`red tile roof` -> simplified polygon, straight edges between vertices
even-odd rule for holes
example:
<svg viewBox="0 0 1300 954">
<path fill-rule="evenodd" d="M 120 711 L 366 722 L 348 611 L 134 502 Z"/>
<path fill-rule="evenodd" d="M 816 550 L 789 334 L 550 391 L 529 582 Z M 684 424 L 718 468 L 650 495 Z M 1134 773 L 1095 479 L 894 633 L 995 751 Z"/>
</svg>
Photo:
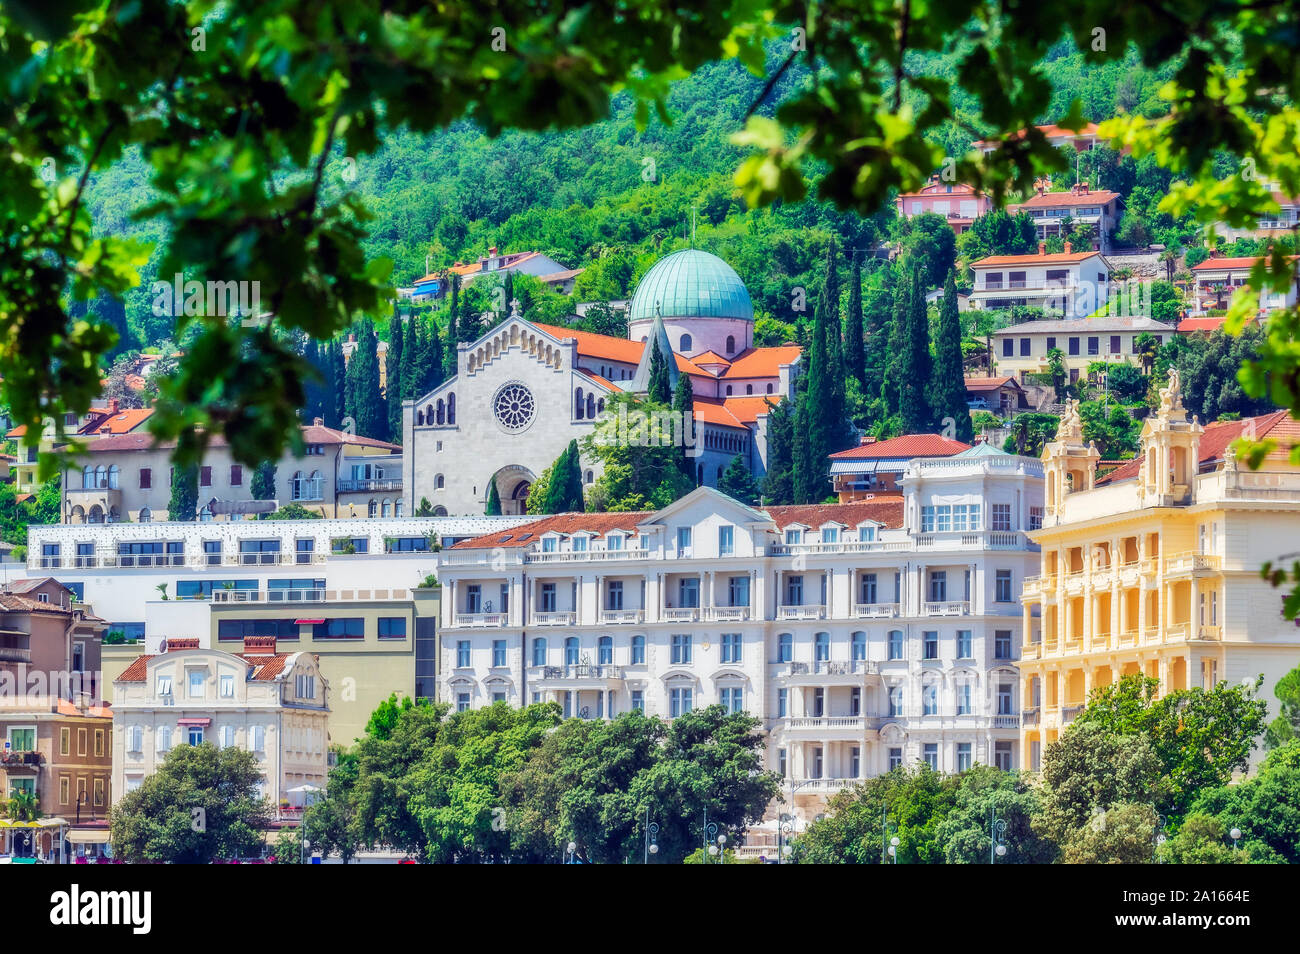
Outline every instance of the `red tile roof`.
<svg viewBox="0 0 1300 954">
<path fill-rule="evenodd" d="M 1267 437 L 1278 442 L 1279 447 L 1271 456 L 1275 458 L 1286 456 L 1292 446 L 1300 442 L 1300 421 L 1291 418 L 1285 409 L 1268 414 L 1236 421 L 1214 422 L 1206 425 L 1200 440 L 1198 464 L 1202 466 L 1221 461 L 1227 447 L 1242 436 L 1249 422 L 1254 421 L 1255 438 L 1261 440 Z M 1141 462 L 1140 458 L 1134 458 L 1099 479 L 1097 484 L 1110 483 L 1135 478 L 1138 474 Z"/>
<path fill-rule="evenodd" d="M 966 390 L 975 392 L 996 390 L 1004 386 L 1010 385 L 1020 390 L 1020 386 L 1009 376 L 1002 376 L 998 377 L 974 377 L 966 378 L 964 384 Z"/>
<path fill-rule="evenodd" d="M 1080 252 L 1040 254 L 1036 253 L 1017 255 L 992 256 L 981 259 L 972 263 L 971 268 L 1012 265 L 1055 264 L 1072 264 L 1079 263 L 1095 256 L 1099 256 L 1101 252 L 1091 251 Z"/>
<path fill-rule="evenodd" d="M 301 427 L 304 443 L 311 444 L 361 446 L 385 449 L 394 452 L 400 452 L 400 445 L 361 436 L 348 434 L 340 430 L 313 424 Z M 168 441 L 155 444 L 152 435 L 142 432 L 107 436 L 89 443 L 86 448 L 86 452 L 99 453 L 148 450 L 152 449 L 169 450 L 176 446 L 176 441 Z M 226 439 L 221 434 L 213 434 L 210 443 L 211 448 L 228 446 Z"/>
<path fill-rule="evenodd" d="M 852 448 L 828 456 L 832 460 L 857 460 L 932 457 L 948 457 L 969 449 L 971 445 L 935 434 L 916 434 L 902 436 Z"/>
<path fill-rule="evenodd" d="M 298 653 L 277 653 L 273 655 L 246 655 L 242 653 L 230 653 L 246 661 L 250 668 L 248 678 L 255 681 L 271 681 L 283 673 L 289 658 Z M 155 654 L 145 654 L 138 657 L 129 664 L 116 681 L 141 683 L 145 681 L 148 661 L 155 658 Z"/>
<path fill-rule="evenodd" d="M 537 322 L 532 322 L 536 328 L 560 340 L 572 340 L 576 342 L 578 353 L 584 356 L 593 357 L 634 365 L 639 363 L 644 344 L 626 339 Z"/>
<path fill-rule="evenodd" d="M 1106 205 L 1121 198 L 1120 194 L 1107 190 L 1048 192 L 1035 195 L 1023 202 L 1009 207 L 1007 212 L 1013 212 L 1018 209 L 1029 209 L 1083 206 L 1094 205 Z"/>
<path fill-rule="evenodd" d="M 1223 328 L 1226 320 L 1226 316 L 1198 316 L 1184 319 L 1179 322 L 1176 327 L 1177 332 L 1184 334 L 1198 332 L 1211 332 Z M 1258 316 L 1248 319 L 1248 323 L 1258 321 Z"/>
<path fill-rule="evenodd" d="M 780 529 L 796 524 L 811 527 L 817 527 L 830 522 L 836 522 L 851 527 L 868 520 L 876 522 L 890 528 L 903 527 L 904 503 L 901 495 L 880 495 L 875 497 L 844 503 L 768 507 L 764 509 Z"/>
<path fill-rule="evenodd" d="M 1211 257 L 1192 267 L 1192 272 L 1211 270 L 1234 269 L 1250 269 L 1258 262 L 1263 261 L 1263 257 L 1255 256 L 1253 257 Z M 1286 258 L 1293 263 L 1300 256 L 1292 255 Z"/>
<path fill-rule="evenodd" d="M 695 356 L 690 360 L 697 365 L 701 366 L 709 364 L 714 364 L 731 365 L 731 361 L 713 351 L 707 351 L 703 353 Z"/>
<path fill-rule="evenodd" d="M 1045 138 L 1049 139 L 1063 137 L 1075 139 L 1087 139 L 1096 137 L 1098 125 L 1089 121 L 1079 132 L 1068 130 L 1054 124 L 1039 125 L 1034 127 L 1042 133 Z M 1018 141 L 1026 135 L 1027 130 L 1021 130 L 1007 137 L 1007 141 Z M 978 140 L 971 145 L 975 148 L 996 143 L 999 140 Z"/>
<path fill-rule="evenodd" d="M 751 348 L 737 356 L 722 375 L 724 379 L 777 377 L 780 366 L 793 363 L 801 354 L 802 350 L 798 345 L 784 345 L 775 347 Z"/>
<path fill-rule="evenodd" d="M 570 513 L 553 515 L 504 531 L 500 531 L 459 542 L 451 549 L 474 549 L 495 548 L 516 549 L 534 544 L 543 534 L 553 532 L 564 534 L 587 532 L 599 537 L 613 530 L 634 531 L 638 524 L 649 516 L 652 512 L 619 512 L 615 513 Z"/>
<path fill-rule="evenodd" d="M 772 395 L 733 397 L 723 399 L 723 406 L 739 422 L 747 425 L 756 423 L 758 416 L 768 414 L 771 408 L 779 404 L 783 399 L 781 395 Z"/>
<path fill-rule="evenodd" d="M 100 434 L 115 435 L 128 433 L 134 431 L 149 419 L 155 413 L 153 408 L 124 409 L 114 414 L 99 417 L 82 428 L 79 433 L 87 435 L 92 434 Z"/>
<path fill-rule="evenodd" d="M 0 592 L 0 610 L 8 612 L 38 612 L 61 615 L 71 615 L 71 610 L 50 602 L 44 602 L 19 594 L 4 592 Z"/>
</svg>

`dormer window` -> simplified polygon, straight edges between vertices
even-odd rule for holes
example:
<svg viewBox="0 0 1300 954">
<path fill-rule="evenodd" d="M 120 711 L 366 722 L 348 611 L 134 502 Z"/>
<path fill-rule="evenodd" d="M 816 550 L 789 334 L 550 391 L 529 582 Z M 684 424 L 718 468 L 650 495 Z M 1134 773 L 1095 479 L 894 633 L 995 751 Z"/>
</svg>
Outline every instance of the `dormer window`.
<svg viewBox="0 0 1300 954">
<path fill-rule="evenodd" d="M 785 532 L 785 543 L 788 545 L 800 544 L 802 541 L 802 530 L 798 529 L 787 529 Z"/>
<path fill-rule="evenodd" d="M 558 547 L 558 539 L 553 536 L 548 536 L 543 538 L 542 543 L 542 551 L 546 553 L 556 552 Z"/>
<path fill-rule="evenodd" d="M 826 527 L 822 529 L 822 543 L 839 543 L 839 527 Z"/>
<path fill-rule="evenodd" d="M 574 536 L 572 540 L 572 548 L 574 552 L 586 552 L 588 549 L 588 538 L 584 535 Z"/>
<path fill-rule="evenodd" d="M 609 534 L 606 540 L 606 548 L 610 551 L 619 551 L 623 549 L 624 545 L 624 537 L 620 534 Z"/>
<path fill-rule="evenodd" d="M 859 542 L 874 542 L 876 538 L 876 528 L 873 526 L 863 526 L 858 528 L 858 536 Z"/>
</svg>

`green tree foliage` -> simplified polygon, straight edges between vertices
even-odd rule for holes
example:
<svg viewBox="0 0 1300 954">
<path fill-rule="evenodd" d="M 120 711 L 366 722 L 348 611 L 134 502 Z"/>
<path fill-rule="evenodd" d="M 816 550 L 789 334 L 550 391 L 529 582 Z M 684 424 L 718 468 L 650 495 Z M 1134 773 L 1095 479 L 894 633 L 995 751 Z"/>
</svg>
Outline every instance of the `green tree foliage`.
<svg viewBox="0 0 1300 954">
<path fill-rule="evenodd" d="M 1183 382 L 1184 401 L 1189 413 L 1197 415 L 1202 422 L 1217 420 L 1227 414 L 1249 417 L 1267 413 L 1277 409 L 1278 405 L 1266 395 L 1254 396 L 1247 393 L 1240 379 L 1241 368 L 1258 359 L 1267 332 L 1258 327 L 1251 327 L 1234 336 L 1217 330 L 1206 337 L 1185 338 L 1179 343 L 1161 347 L 1154 365 L 1153 379 L 1162 382 L 1167 379 L 1167 366 L 1179 367 Z"/>
<path fill-rule="evenodd" d="M 647 396 L 650 401 L 665 405 L 671 403 L 673 392 L 668 361 L 672 360 L 671 355 L 664 355 L 660 348 L 658 338 L 653 338 L 650 343 L 651 351 Z"/>
<path fill-rule="evenodd" d="M 1077 830 L 1063 848 L 1062 859 L 1066 864 L 1147 864 L 1155 860 L 1156 840 L 1160 820 L 1156 812 L 1149 804 L 1128 802 L 1114 805 Z"/>
<path fill-rule="evenodd" d="M 1136 366 L 1126 363 L 1110 363 L 1105 367 L 1106 379 L 1106 391 L 1114 401 L 1128 405 L 1140 403 L 1148 392 L 1148 380 Z"/>
<path fill-rule="evenodd" d="M 263 773 L 254 754 L 237 747 L 217 748 L 209 742 L 197 746 L 181 745 L 172 749 L 154 773 L 146 777 L 138 789 L 122 794 L 109 815 L 114 854 L 129 863 L 160 861 L 200 865 L 221 858 L 260 856 L 264 844 L 263 834 L 272 817 L 269 805 L 258 793 Z"/>
<path fill-rule="evenodd" d="M 199 476 L 199 464 L 175 467 L 168 510 L 170 520 L 179 521 L 192 521 L 196 519 L 198 506 Z"/>
<path fill-rule="evenodd" d="M 1257 774 L 1236 784 L 1214 787 L 1200 793 L 1192 805 L 1187 821 L 1197 814 L 1207 815 L 1215 819 L 1224 833 L 1236 827 L 1242 834 L 1238 847 L 1255 863 L 1300 863 L 1300 742 L 1293 741 L 1269 754 Z"/>
<path fill-rule="evenodd" d="M 1249 849 L 1242 851 L 1233 849 L 1229 843 L 1229 830 L 1214 816 L 1198 812 L 1190 815 L 1185 819 L 1176 834 L 1169 838 L 1158 850 L 1160 861 L 1175 864 L 1218 864 L 1249 863 L 1251 858 Z"/>
<path fill-rule="evenodd" d="M 282 506 L 270 514 L 266 515 L 266 519 L 277 520 L 291 520 L 322 519 L 322 515 L 295 503 L 291 503 Z"/>
<path fill-rule="evenodd" d="M 977 766 L 963 773 L 951 808 L 935 828 L 935 837 L 943 852 L 943 861 L 950 864 L 989 864 L 992 845 L 992 824 L 995 820 L 1004 822 L 1006 827 L 1000 837 L 1007 850 L 1005 855 L 995 863 L 1038 864 L 1053 862 L 1058 852 L 1057 846 L 1034 829 L 1033 821 L 1041 809 L 1039 795 L 1023 776 L 984 766 Z"/>
<path fill-rule="evenodd" d="M 662 508 L 694 489 L 696 483 L 683 475 L 680 465 L 680 448 L 674 442 L 671 408 L 624 392 L 609 396 L 605 413 L 592 433 L 583 438 L 582 452 L 603 464 L 603 471 L 590 490 L 589 505 L 597 510 L 628 512 Z"/>
<path fill-rule="evenodd" d="M 1008 452 L 1037 458 L 1041 456 L 1045 444 L 1053 439 L 1059 425 L 1059 419 L 1054 415 L 1035 412 L 1025 412 L 1015 416 L 1011 422 L 1011 432 L 1005 441 L 1003 449 Z"/>
<path fill-rule="evenodd" d="M 40 485 L 34 497 L 19 502 L 13 482 L 0 482 L 0 540 L 25 548 L 27 540 L 27 528 L 34 524 L 60 523 L 61 507 L 61 477 L 55 476 Z"/>
<path fill-rule="evenodd" d="M 577 441 L 573 439 L 552 466 L 544 488 L 545 494 L 541 512 L 550 514 L 580 512 L 584 510 L 584 502 L 580 455 Z M 535 486 L 530 492 L 530 499 L 539 492 Z"/>
<path fill-rule="evenodd" d="M 1182 814 L 1201 789 L 1227 784 L 1234 772 L 1244 770 L 1262 732 L 1267 708 L 1265 701 L 1253 699 L 1245 687 L 1219 682 L 1210 690 L 1199 688 L 1171 691 L 1157 699 L 1158 680 L 1132 674 L 1095 691 L 1072 728 L 1095 725 L 1115 735 L 1139 735 L 1148 740 L 1160 764 L 1160 776 L 1168 788 L 1167 800 L 1156 803 L 1173 814 Z"/>
<path fill-rule="evenodd" d="M 383 440 L 388 437 L 388 416 L 382 391 L 379 386 L 379 372 L 377 347 L 378 339 L 372 322 L 367 318 L 359 323 L 356 335 L 356 346 L 348 360 L 347 373 L 348 415 L 354 418 L 357 435 Z"/>
<path fill-rule="evenodd" d="M 1083 428 L 1083 440 L 1095 443 L 1102 458 L 1107 460 L 1126 459 L 1135 456 L 1139 448 L 1140 424 L 1127 409 L 1117 402 L 1081 401 L 1078 409 Z"/>
<path fill-rule="evenodd" d="M 853 376 L 861 386 L 866 387 L 865 332 L 862 299 L 862 278 L 861 259 L 859 254 L 855 249 L 851 256 L 848 302 L 844 333 L 845 346 L 844 351 L 844 363 L 846 373 Z"/>
<path fill-rule="evenodd" d="M 787 400 L 775 405 L 768 401 L 768 450 L 767 471 L 763 479 L 762 490 L 765 503 L 780 505 L 792 504 L 794 500 L 793 470 L 795 411 L 794 402 Z"/>
<path fill-rule="evenodd" d="M 928 316 L 921 267 L 914 264 L 911 275 L 911 283 L 904 313 L 895 317 L 903 322 L 901 333 L 902 352 L 899 358 L 899 397 L 898 410 L 904 434 L 925 433 L 934 430 L 934 417 L 927 394 L 927 387 L 932 379 Z"/>
<path fill-rule="evenodd" d="M 680 424 L 683 436 L 679 452 L 679 466 L 687 482 L 694 482 L 696 477 L 696 457 L 692 456 L 692 451 L 697 448 L 698 438 L 694 416 L 694 400 L 692 383 L 688 374 L 683 373 L 679 375 L 672 399 L 672 409 Z"/>
<path fill-rule="evenodd" d="M 1020 255 L 1036 252 L 1038 245 L 1037 231 L 1032 220 L 1024 211 L 1012 216 L 1003 209 L 995 209 L 975 219 L 970 228 L 958 238 L 957 245 L 964 259 L 970 261 L 994 255 Z"/>
<path fill-rule="evenodd" d="M 1279 680 L 1274 688 L 1274 693 L 1280 704 L 1279 715 L 1269 723 L 1265 736 L 1265 747 L 1274 750 L 1300 736 L 1300 666 L 1288 672 Z"/>
<path fill-rule="evenodd" d="M 274 461 L 266 461 L 257 466 L 250 481 L 250 491 L 254 500 L 273 500 L 277 499 L 276 485 L 277 481 L 277 469 Z"/>
<path fill-rule="evenodd" d="M 935 342 L 935 359 L 930 393 L 935 417 L 943 424 L 943 418 L 951 418 L 955 424 L 954 439 L 969 443 L 974 440 L 974 432 L 966 396 L 964 370 L 961 347 L 961 328 L 958 311 L 954 273 L 950 271 L 945 281 Z"/>
<path fill-rule="evenodd" d="M 747 505 L 757 505 L 760 491 L 758 483 L 740 455 L 736 455 L 729 464 L 717 486 L 719 491 Z"/>
<path fill-rule="evenodd" d="M 388 328 L 388 344 L 385 362 L 385 401 L 388 413 L 388 436 L 391 441 L 400 442 L 402 438 L 402 402 L 404 395 L 402 390 L 404 350 L 405 339 L 404 332 L 404 320 L 395 304 Z"/>
</svg>

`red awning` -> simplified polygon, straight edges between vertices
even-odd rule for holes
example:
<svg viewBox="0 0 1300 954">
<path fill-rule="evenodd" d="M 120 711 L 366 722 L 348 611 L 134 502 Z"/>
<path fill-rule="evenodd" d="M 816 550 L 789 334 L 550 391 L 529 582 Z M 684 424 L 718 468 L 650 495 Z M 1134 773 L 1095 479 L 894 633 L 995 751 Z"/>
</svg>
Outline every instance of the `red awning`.
<svg viewBox="0 0 1300 954">
<path fill-rule="evenodd" d="M 309 624 L 313 625 L 326 623 L 326 619 L 298 619 L 294 621 L 296 625 Z"/>
<path fill-rule="evenodd" d="M 178 720 L 178 725 L 187 726 L 208 726 L 211 722 L 211 718 L 182 718 Z"/>
</svg>

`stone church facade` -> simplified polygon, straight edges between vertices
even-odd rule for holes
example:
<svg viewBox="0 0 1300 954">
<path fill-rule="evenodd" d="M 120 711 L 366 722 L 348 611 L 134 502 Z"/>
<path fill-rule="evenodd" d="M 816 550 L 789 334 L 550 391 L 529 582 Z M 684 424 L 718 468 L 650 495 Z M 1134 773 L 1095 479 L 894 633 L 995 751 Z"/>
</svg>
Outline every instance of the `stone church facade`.
<svg viewBox="0 0 1300 954">
<path fill-rule="evenodd" d="M 407 514 L 427 499 L 437 515 L 482 514 L 494 479 L 504 514 L 523 513 L 531 485 L 571 442 L 590 435 L 611 393 L 645 390 L 652 336 L 675 355 L 670 377 L 689 374 L 695 400 L 697 484 L 714 486 L 737 454 L 757 477 L 766 473 L 768 406 L 788 398 L 800 365 L 800 349 L 794 345 L 766 348 L 752 347 L 753 313 L 747 289 L 729 265 L 709 253 L 689 248 L 661 259 L 643 277 L 629 305 L 629 339 L 624 339 L 531 322 L 514 315 L 476 341 L 458 346 L 457 375 L 403 408 L 403 494 Z M 584 485 L 600 477 L 600 462 L 583 458 Z"/>
</svg>

